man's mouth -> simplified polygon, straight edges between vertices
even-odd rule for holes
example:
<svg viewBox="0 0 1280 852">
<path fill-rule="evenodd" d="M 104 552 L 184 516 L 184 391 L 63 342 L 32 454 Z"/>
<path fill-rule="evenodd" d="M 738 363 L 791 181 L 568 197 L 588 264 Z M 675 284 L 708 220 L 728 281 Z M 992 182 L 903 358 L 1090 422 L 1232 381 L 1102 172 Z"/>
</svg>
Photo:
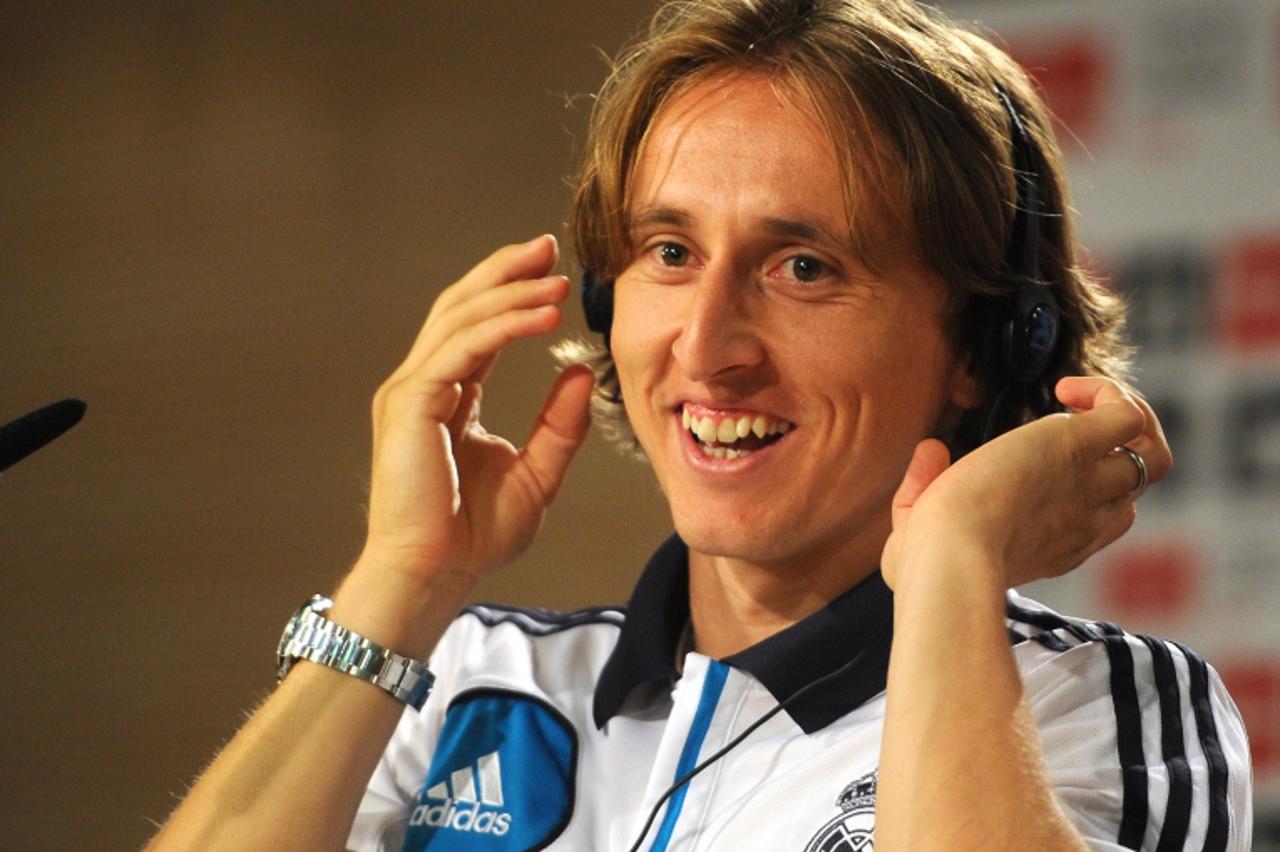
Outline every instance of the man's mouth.
<svg viewBox="0 0 1280 852">
<path fill-rule="evenodd" d="M 682 409 L 682 424 L 705 455 L 720 459 L 736 459 L 761 449 L 781 439 L 794 425 L 789 421 L 764 414 L 744 411 L 722 412 L 709 411 L 693 412 L 687 404 Z"/>
</svg>

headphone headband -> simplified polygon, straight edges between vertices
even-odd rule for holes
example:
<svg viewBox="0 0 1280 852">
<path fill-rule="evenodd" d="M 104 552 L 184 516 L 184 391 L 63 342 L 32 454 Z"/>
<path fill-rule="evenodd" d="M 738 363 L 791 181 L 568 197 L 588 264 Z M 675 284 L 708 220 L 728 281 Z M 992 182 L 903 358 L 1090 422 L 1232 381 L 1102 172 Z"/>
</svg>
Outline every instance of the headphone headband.
<svg viewBox="0 0 1280 852">
<path fill-rule="evenodd" d="M 1031 385 L 1042 377 L 1056 349 L 1060 314 L 1057 302 L 1050 287 L 1040 280 L 1038 263 L 1040 202 L 1039 197 L 1039 176 L 1034 167 L 1032 142 L 1011 98 L 1001 87 L 994 90 L 1008 116 L 1010 123 L 1011 156 L 1017 189 L 1014 215 L 1006 257 L 1007 266 L 1022 283 L 1013 297 L 1009 312 L 1003 322 L 1000 336 L 1002 361 L 1012 383 Z"/>
</svg>

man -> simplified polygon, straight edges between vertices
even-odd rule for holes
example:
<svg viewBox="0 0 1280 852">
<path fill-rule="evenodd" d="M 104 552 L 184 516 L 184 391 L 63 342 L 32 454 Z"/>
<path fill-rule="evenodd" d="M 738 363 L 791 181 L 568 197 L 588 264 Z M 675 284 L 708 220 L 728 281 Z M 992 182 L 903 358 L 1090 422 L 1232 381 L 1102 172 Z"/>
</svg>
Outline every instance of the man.
<svg viewBox="0 0 1280 852">
<path fill-rule="evenodd" d="M 983 849 L 1248 848 L 1248 754 L 1241 723 L 1217 676 L 1187 649 L 1055 615 L 1005 590 L 1070 570 L 1128 529 L 1140 490 L 1169 470 L 1169 452 L 1151 409 L 1119 384 L 1118 306 L 1078 269 L 1058 155 L 1041 105 L 1023 73 L 998 50 L 908 2 L 720 1 L 663 6 L 646 38 L 624 56 L 598 99 L 571 222 L 594 322 L 607 342 L 561 373 L 523 450 L 482 430 L 479 391 L 497 354 L 511 341 L 552 332 L 569 291 L 552 237 L 500 249 L 439 296 L 408 356 L 374 397 L 374 470 L 367 545 L 331 605 L 300 613 L 283 649 L 288 676 L 197 784 L 156 841 L 155 848 L 340 848 L 473 849 L 872 849 Z M 586 430 L 593 385 L 598 411 L 648 458 L 669 502 L 677 535 L 654 554 L 628 606 L 566 615 L 463 605 L 478 578 L 507 564 L 529 544 Z M 348 675 L 367 646 L 345 630 L 400 654 L 371 684 Z"/>
</svg>

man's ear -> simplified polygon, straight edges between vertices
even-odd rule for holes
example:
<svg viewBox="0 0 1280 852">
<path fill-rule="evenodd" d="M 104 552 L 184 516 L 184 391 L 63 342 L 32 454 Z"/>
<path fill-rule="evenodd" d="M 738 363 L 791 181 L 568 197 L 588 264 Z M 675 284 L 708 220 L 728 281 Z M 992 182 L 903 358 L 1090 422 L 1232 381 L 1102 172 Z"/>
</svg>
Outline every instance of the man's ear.
<svg viewBox="0 0 1280 852">
<path fill-rule="evenodd" d="M 973 371 L 973 364 L 967 359 L 957 359 L 951 378 L 947 398 L 947 406 L 966 411 L 976 408 L 984 402 L 981 384 Z"/>
<path fill-rule="evenodd" d="M 984 400 L 980 382 L 972 371 L 970 364 L 957 360 L 950 377 L 942 410 L 932 436 L 942 440 L 949 446 L 966 413 L 980 406 Z"/>
</svg>

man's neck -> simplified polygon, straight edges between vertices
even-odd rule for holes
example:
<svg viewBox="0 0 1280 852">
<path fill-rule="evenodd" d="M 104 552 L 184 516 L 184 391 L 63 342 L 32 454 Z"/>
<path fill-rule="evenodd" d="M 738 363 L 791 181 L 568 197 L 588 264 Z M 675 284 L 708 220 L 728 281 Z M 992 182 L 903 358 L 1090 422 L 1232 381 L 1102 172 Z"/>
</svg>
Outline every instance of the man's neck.
<svg viewBox="0 0 1280 852">
<path fill-rule="evenodd" d="M 704 554 L 689 548 L 689 592 L 695 650 L 702 654 L 719 659 L 738 653 L 809 616 L 878 570 L 878 555 L 839 553 L 804 561 L 806 565 L 761 565 L 730 557 Z"/>
</svg>

